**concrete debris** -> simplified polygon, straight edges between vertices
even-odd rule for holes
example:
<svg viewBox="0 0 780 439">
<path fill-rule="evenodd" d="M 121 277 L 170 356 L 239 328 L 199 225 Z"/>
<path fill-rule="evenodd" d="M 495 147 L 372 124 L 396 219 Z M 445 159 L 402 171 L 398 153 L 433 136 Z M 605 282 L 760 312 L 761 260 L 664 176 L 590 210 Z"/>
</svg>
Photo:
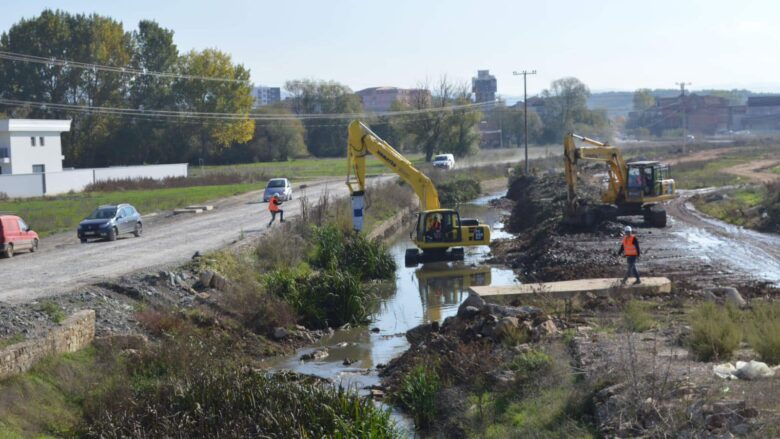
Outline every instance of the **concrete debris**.
<svg viewBox="0 0 780 439">
<path fill-rule="evenodd" d="M 290 335 L 290 333 L 286 328 L 280 327 L 275 327 L 273 331 L 273 338 L 276 340 L 282 340 L 286 338 Z"/>
<path fill-rule="evenodd" d="M 719 287 L 717 288 L 712 288 L 704 293 L 704 298 L 710 301 L 714 301 L 718 303 L 730 303 L 741 308 L 745 307 L 747 303 L 737 289 L 733 287 Z"/>
<path fill-rule="evenodd" d="M 713 366 L 713 371 L 716 376 L 725 379 L 737 379 L 754 380 L 764 378 L 772 378 L 775 374 L 776 370 L 770 367 L 765 363 L 753 360 L 749 362 L 739 361 L 735 364 L 729 363 L 725 363 Z"/>
</svg>

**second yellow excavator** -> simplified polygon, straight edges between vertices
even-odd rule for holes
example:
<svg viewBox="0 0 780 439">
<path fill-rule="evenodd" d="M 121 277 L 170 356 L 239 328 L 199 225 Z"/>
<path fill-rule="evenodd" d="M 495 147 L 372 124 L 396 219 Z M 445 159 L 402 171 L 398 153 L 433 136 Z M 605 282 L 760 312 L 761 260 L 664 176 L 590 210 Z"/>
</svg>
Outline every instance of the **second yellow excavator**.
<svg viewBox="0 0 780 439">
<path fill-rule="evenodd" d="M 565 176 L 568 189 L 565 219 L 567 223 L 575 225 L 593 226 L 602 220 L 613 219 L 618 216 L 643 215 L 646 223 L 652 227 L 666 227 L 667 215 L 662 203 L 676 197 L 675 181 L 671 179 L 669 166 L 655 161 L 645 161 L 625 162 L 620 149 L 609 144 L 574 134 L 568 134 L 564 139 L 564 158 Z M 601 161 L 607 163 L 608 183 L 607 189 L 602 195 L 603 204 L 589 205 L 576 195 L 576 165 L 579 160 Z M 578 146 L 574 140 L 578 140 L 586 145 Z"/>
<path fill-rule="evenodd" d="M 353 218 L 353 228 L 358 232 L 363 230 L 363 222 L 366 169 L 366 156 L 371 153 L 409 184 L 419 198 L 421 210 L 418 215 L 416 227 L 411 233 L 411 237 L 417 248 L 407 250 L 405 256 L 405 265 L 414 266 L 421 262 L 462 259 L 464 254 L 464 246 L 490 245 L 490 228 L 476 219 L 461 218 L 457 210 L 442 208 L 436 190 L 430 178 L 414 167 L 411 162 L 359 121 L 352 121 L 348 129 L 348 163 L 347 184 L 352 198 Z"/>
</svg>

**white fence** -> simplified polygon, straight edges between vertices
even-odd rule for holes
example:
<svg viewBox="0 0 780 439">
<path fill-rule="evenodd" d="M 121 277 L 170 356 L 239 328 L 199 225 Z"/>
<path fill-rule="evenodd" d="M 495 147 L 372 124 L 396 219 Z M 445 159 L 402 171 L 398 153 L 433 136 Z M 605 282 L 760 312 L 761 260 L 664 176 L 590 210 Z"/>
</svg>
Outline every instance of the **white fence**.
<svg viewBox="0 0 780 439">
<path fill-rule="evenodd" d="M 79 169 L 37 174 L 7 175 L 0 175 L 0 192 L 10 197 L 19 198 L 36 197 L 46 195 L 56 195 L 71 192 L 80 192 L 89 184 L 103 181 L 146 178 L 159 179 L 170 177 L 188 177 L 188 166 L 185 162 L 178 164 L 154 165 L 119 167 Z"/>
</svg>

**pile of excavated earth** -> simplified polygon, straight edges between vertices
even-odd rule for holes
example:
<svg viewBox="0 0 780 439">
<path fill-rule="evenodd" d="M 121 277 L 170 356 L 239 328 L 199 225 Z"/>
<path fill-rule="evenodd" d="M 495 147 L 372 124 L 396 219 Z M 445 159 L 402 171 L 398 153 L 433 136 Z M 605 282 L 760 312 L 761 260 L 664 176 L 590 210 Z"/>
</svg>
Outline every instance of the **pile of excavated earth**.
<svg viewBox="0 0 780 439">
<path fill-rule="evenodd" d="M 601 223 L 591 230 L 573 230 L 560 223 L 567 190 L 562 175 L 515 178 L 505 199 L 494 201 L 494 205 L 511 212 L 504 224 L 517 237 L 492 243 L 492 262 L 511 266 L 522 282 L 547 282 L 588 278 L 622 277 L 625 269 L 624 260 L 616 255 L 625 223 L 637 228 L 644 253 L 640 268 L 646 275 L 667 276 L 673 280 L 672 293 L 655 296 L 586 297 L 563 312 L 525 298 L 507 301 L 511 306 L 488 303 L 473 294 L 460 307 L 456 316 L 414 328 L 406 334 L 412 347 L 382 370 L 383 382 L 389 393 L 399 392 L 404 376 L 417 365 L 434 363 L 446 383 L 437 398 L 438 414 L 431 436 L 468 437 L 467 419 L 474 410 L 467 397 L 474 394 L 474 382 L 482 382 L 480 392 L 500 392 L 517 388 L 518 372 L 509 367 L 517 357 L 528 351 L 546 351 L 555 344 L 567 346 L 567 356 L 558 359 L 591 393 L 587 423 L 605 437 L 687 437 L 691 438 L 774 437 L 780 433 L 780 369 L 754 360 L 757 354 L 744 344 L 734 354 L 736 365 L 696 360 L 687 343 L 691 333 L 685 308 L 706 301 L 748 308 L 752 300 L 777 300 L 780 290 L 767 282 L 758 282 L 687 254 L 673 228 L 651 229 L 643 226 L 640 218 Z M 638 302 L 657 322 L 649 329 L 634 329 L 624 325 L 628 301 Z M 585 196 L 595 200 L 593 191 Z"/>
</svg>

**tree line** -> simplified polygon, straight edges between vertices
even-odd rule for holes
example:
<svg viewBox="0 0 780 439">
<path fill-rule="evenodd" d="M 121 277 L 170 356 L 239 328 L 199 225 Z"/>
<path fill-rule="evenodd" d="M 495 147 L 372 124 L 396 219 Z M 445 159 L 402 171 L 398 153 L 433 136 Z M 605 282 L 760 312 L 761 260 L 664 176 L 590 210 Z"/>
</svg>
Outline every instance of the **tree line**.
<svg viewBox="0 0 780 439">
<path fill-rule="evenodd" d="M 170 72 L 174 75 L 158 75 L 105 71 L 58 63 L 47 64 L 0 60 L 0 98 L 34 102 L 24 106 L 0 105 L 7 117 L 72 119 L 71 131 L 62 135 L 65 165 L 79 167 L 181 162 L 214 164 L 282 160 L 306 156 L 329 157 L 345 155 L 348 120 L 334 115 L 364 113 L 360 98 L 348 87 L 335 81 L 291 80 L 284 85 L 290 96 L 282 102 L 254 110 L 249 70 L 218 49 L 180 52 L 174 41 L 174 32 L 150 20 L 142 20 L 134 31 L 125 31 L 121 23 L 109 17 L 45 10 L 37 17 L 20 20 L 0 36 L 0 51 L 32 55 L 49 59 L 77 61 L 90 64 L 123 67 L 145 72 Z M 444 77 L 434 84 L 424 83 L 418 87 L 425 91 L 408 100 L 394 102 L 391 110 L 404 112 L 395 116 L 369 115 L 363 117 L 376 133 L 401 150 L 422 152 L 428 161 L 436 153 L 449 152 L 463 157 L 479 149 L 481 121 L 496 121 L 507 144 L 520 144 L 523 135 L 522 110 L 500 104 L 489 108 L 473 108 L 469 84 L 453 82 Z M 564 78 L 553 82 L 541 95 L 528 118 L 529 140 L 533 143 L 556 143 L 570 130 L 603 138 L 611 129 L 605 113 L 587 109 L 588 88 L 575 78 Z M 101 111 L 100 107 L 136 110 L 133 115 Z M 40 103 L 68 104 L 79 108 L 52 107 Z M 233 117 L 211 117 L 197 113 L 224 113 Z M 165 117 L 153 112 L 161 110 L 174 113 Z M 321 118 L 293 116 L 319 114 Z M 227 79 L 223 81 L 201 79 L 205 77 Z"/>
</svg>

